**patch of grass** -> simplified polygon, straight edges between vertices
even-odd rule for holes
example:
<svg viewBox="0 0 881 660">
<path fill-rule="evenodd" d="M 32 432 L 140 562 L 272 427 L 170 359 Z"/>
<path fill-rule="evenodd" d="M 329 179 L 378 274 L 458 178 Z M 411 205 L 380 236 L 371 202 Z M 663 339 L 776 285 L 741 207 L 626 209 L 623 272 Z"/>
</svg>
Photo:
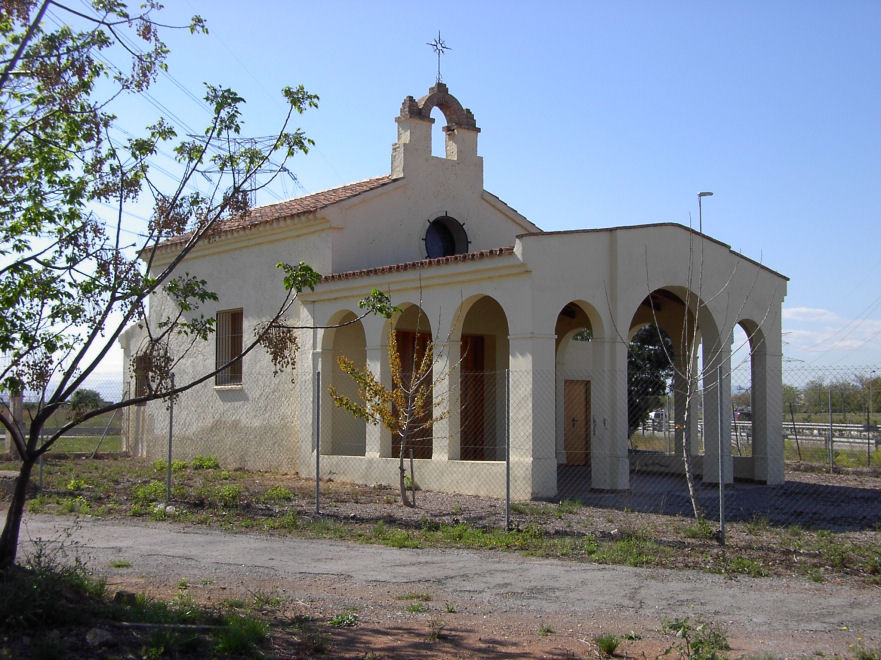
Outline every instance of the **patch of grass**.
<svg viewBox="0 0 881 660">
<path fill-rule="evenodd" d="M 110 562 L 110 566 L 114 568 L 127 568 L 131 567 L 131 562 L 127 560 L 118 560 Z"/>
<path fill-rule="evenodd" d="M 87 453 L 91 454 L 97 446 L 101 435 L 95 435 L 91 436 L 65 436 L 60 438 L 53 443 L 51 452 L 66 453 Z M 101 441 L 100 450 L 102 453 L 109 452 L 121 452 L 121 435 L 116 435 L 107 435 Z"/>
<path fill-rule="evenodd" d="M 760 563 L 752 559 L 740 556 L 736 556 L 724 563 L 723 572 L 730 574 L 742 574 L 751 577 L 765 577 L 767 573 Z"/>
<path fill-rule="evenodd" d="M 225 619 L 226 627 L 219 629 L 216 634 L 216 640 L 214 648 L 217 652 L 236 656 L 251 655 L 257 648 L 269 635 L 269 628 L 266 623 L 258 619 L 250 617 L 232 616 Z"/>
<path fill-rule="evenodd" d="M 703 538 L 701 539 L 713 538 L 715 531 L 707 519 L 702 517 L 695 521 L 695 523 L 684 530 L 684 535 L 689 538 Z"/>
<path fill-rule="evenodd" d="M 275 593 L 269 593 L 258 590 L 251 593 L 253 606 L 257 608 L 277 608 L 283 604 L 284 600 L 281 596 Z"/>
<path fill-rule="evenodd" d="M 397 597 L 398 600 L 419 600 L 428 602 L 431 601 L 431 595 L 428 593 L 424 593 L 412 592 Z"/>
<path fill-rule="evenodd" d="M 542 623 L 539 627 L 538 632 L 540 636 L 546 636 L 550 635 L 554 633 L 554 629 L 548 624 Z"/>
<path fill-rule="evenodd" d="M 620 564 L 637 567 L 662 564 L 673 553 L 669 548 L 661 545 L 652 539 L 638 534 L 624 534 L 621 539 L 612 542 L 608 544 L 596 544 L 592 552 L 586 550 L 591 559 L 597 563 Z"/>
<path fill-rule="evenodd" d="M 456 612 L 456 608 L 454 604 L 450 603 L 445 603 L 444 608 L 445 612 L 450 613 L 454 613 Z"/>
<path fill-rule="evenodd" d="M 768 530 L 770 524 L 767 516 L 754 514 L 746 524 L 747 531 L 750 535 L 755 536 L 764 531 Z"/>
<path fill-rule="evenodd" d="M 620 644 L 620 639 L 615 635 L 608 633 L 604 633 L 594 637 L 594 641 L 603 656 L 610 656 L 614 654 Z"/>
<path fill-rule="evenodd" d="M 558 520 L 565 515 L 575 513 L 580 507 L 580 503 L 576 501 L 566 499 L 568 500 L 563 500 L 556 506 L 555 516 Z"/>
<path fill-rule="evenodd" d="M 348 612 L 339 613 L 335 615 L 330 619 L 329 624 L 333 627 L 339 628 L 346 627 L 353 627 L 357 625 L 358 621 L 358 616 L 355 612 L 347 611 Z"/>
<path fill-rule="evenodd" d="M 853 648 L 855 660 L 881 660 L 881 647 L 874 649 L 868 648 L 861 644 L 860 644 Z"/>
<path fill-rule="evenodd" d="M 405 608 L 407 612 L 414 613 L 421 613 L 427 611 L 428 607 L 426 603 L 422 601 L 414 601 Z"/>
</svg>

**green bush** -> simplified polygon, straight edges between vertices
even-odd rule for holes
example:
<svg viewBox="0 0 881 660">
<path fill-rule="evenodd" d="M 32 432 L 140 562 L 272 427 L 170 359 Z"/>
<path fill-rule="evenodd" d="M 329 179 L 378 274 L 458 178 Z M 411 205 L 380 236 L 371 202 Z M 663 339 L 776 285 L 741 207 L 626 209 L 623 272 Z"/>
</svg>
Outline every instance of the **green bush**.
<svg viewBox="0 0 881 660">
<path fill-rule="evenodd" d="M 165 498 L 166 491 L 166 487 L 164 483 L 154 480 L 145 485 L 135 486 L 132 490 L 132 495 L 134 500 L 139 503 L 144 504 L 152 502 L 157 502 Z"/>
<path fill-rule="evenodd" d="M 261 498 L 262 502 L 274 502 L 290 500 L 292 496 L 291 492 L 286 488 L 277 485 L 270 488 L 265 492 Z"/>
<path fill-rule="evenodd" d="M 237 484 L 229 484 L 217 488 L 215 491 L 215 497 L 218 504 L 227 508 L 231 508 L 239 503 L 243 490 L 241 486 Z"/>
<path fill-rule="evenodd" d="M 191 462 L 192 467 L 194 470 L 213 469 L 219 468 L 219 464 L 217 458 L 214 456 L 206 456 L 198 455 L 193 458 Z"/>
</svg>

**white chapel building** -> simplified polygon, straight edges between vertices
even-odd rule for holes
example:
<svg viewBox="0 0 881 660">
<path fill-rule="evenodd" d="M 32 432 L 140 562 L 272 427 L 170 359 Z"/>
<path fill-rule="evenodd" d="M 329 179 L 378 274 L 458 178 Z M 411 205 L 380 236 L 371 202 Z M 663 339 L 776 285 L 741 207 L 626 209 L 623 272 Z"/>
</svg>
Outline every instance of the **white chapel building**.
<svg viewBox="0 0 881 660">
<path fill-rule="evenodd" d="M 504 496 L 506 429 L 510 431 L 511 491 L 516 498 L 554 498 L 563 466 L 580 465 L 586 488 L 610 491 L 629 490 L 627 341 L 640 327 L 657 323 L 675 341 L 673 393 L 686 391 L 689 360 L 703 371 L 703 433 L 702 451 L 696 424 L 685 424 L 686 410 L 697 419 L 697 400 L 674 394 L 675 453 L 651 460 L 656 470 L 674 472 L 682 469 L 681 447 L 688 446 L 703 481 L 719 482 L 719 451 L 724 481 L 741 478 L 774 485 L 783 481 L 781 307 L 788 279 L 690 227 L 672 223 L 545 232 L 483 187 L 483 160 L 478 154 L 478 127 L 474 116 L 439 82 L 418 100 L 408 96 L 402 105 L 387 175 L 252 210 L 247 217 L 227 222 L 188 257 L 181 269 L 206 280 L 219 299 L 199 312 L 217 316 L 216 337 L 194 349 L 177 371 L 179 382 L 227 360 L 277 308 L 283 294 L 277 262 L 306 262 L 324 276 L 314 290 L 302 294 L 287 318 L 301 327 L 295 374 L 273 376 L 271 363 L 260 347 L 217 377 L 183 394 L 175 405 L 174 456 L 215 455 L 224 466 L 314 475 L 317 438 L 322 473 L 340 481 L 397 484 L 398 445 L 387 430 L 364 422 L 333 406 L 326 387 L 355 392 L 335 361 L 344 354 L 390 383 L 387 341 L 392 330 L 405 350 L 430 334 L 449 368 L 439 369 L 433 389 L 451 413 L 414 446 L 415 471 L 421 488 L 493 496 Z M 749 336 L 752 383 L 752 454 L 746 457 L 731 456 L 731 416 L 731 337 L 738 324 Z M 125 446 L 136 455 L 161 459 L 167 450 L 169 414 L 160 400 L 131 410 L 125 426 Z M 402 312 L 389 320 L 374 315 L 331 329 L 359 315 L 358 300 L 375 288 L 387 293 Z M 445 117 L 445 158 L 431 155 L 432 111 L 438 107 Z M 135 382 L 129 366 L 142 338 L 134 327 L 122 335 L 127 382 Z M 174 243 L 159 248 L 153 267 L 160 268 L 176 255 Z M 161 314 L 164 300 L 159 295 L 150 302 L 150 314 Z M 505 373 L 510 379 L 510 402 L 506 406 Z"/>
</svg>

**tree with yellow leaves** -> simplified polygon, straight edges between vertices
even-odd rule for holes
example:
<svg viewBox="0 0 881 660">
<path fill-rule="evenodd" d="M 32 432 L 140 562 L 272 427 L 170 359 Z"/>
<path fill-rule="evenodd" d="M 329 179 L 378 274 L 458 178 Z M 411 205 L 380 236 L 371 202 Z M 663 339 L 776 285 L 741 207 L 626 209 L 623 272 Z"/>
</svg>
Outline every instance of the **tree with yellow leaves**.
<svg viewBox="0 0 881 660">
<path fill-rule="evenodd" d="M 397 333 L 392 329 L 389 333 L 388 351 L 392 383 L 390 388 L 384 386 L 370 370 L 360 368 L 351 359 L 339 355 L 338 362 L 340 369 L 352 379 L 358 387 L 358 401 L 354 401 L 331 386 L 329 392 L 336 406 L 345 409 L 356 417 L 373 424 L 382 424 L 399 440 L 399 480 L 401 500 L 405 506 L 416 506 L 407 493 L 404 460 L 414 442 L 422 433 L 430 430 L 435 423 L 447 417 L 450 413 L 445 395 L 438 396 L 434 391 L 435 368 L 441 361 L 430 338 L 422 339 L 425 335 L 416 334 L 411 358 L 405 363 L 398 345 Z"/>
</svg>

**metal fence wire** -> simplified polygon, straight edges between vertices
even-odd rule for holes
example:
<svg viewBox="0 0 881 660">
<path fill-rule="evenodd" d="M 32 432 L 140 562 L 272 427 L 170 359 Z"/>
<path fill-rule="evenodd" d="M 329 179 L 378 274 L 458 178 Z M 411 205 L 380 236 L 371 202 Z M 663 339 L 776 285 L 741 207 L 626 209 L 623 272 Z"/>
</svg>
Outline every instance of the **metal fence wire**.
<svg viewBox="0 0 881 660">
<path fill-rule="evenodd" d="M 877 427 L 881 409 L 881 368 L 816 368 L 784 363 L 782 391 L 767 393 L 782 403 L 783 417 L 764 442 L 753 432 L 753 394 L 749 364 L 734 370 L 724 397 L 724 446 L 720 447 L 710 411 L 719 392 L 712 378 L 698 379 L 688 393 L 673 391 L 669 383 L 650 383 L 631 374 L 559 369 L 555 372 L 459 372 L 434 384 L 436 424 L 403 444 L 406 484 L 417 494 L 415 513 L 398 504 L 402 442 L 386 429 L 369 424 L 334 405 L 327 388 L 340 381 L 333 375 L 304 374 L 295 382 L 277 383 L 272 391 L 253 391 L 246 382 L 233 390 L 208 383 L 183 393 L 175 402 L 173 428 L 169 428 L 169 409 L 164 401 L 131 408 L 113 422 L 111 437 L 102 441 L 145 460 L 167 459 L 170 438 L 175 459 L 188 460 L 199 455 L 215 456 L 223 467 L 272 471 L 314 483 L 315 509 L 332 516 L 340 498 L 347 498 L 347 512 L 355 505 L 341 484 L 354 484 L 364 502 L 384 505 L 384 516 L 465 518 L 492 526 L 527 524 L 529 502 L 570 502 L 600 509 L 692 517 L 693 508 L 683 467 L 687 450 L 698 504 L 711 520 L 746 521 L 760 518 L 771 524 L 804 526 L 834 530 L 868 530 L 877 534 L 881 524 L 881 435 Z M 775 450 L 782 457 L 783 479 L 769 485 L 743 476 L 746 466 L 772 460 Z M 723 470 L 725 499 L 720 514 L 717 460 L 721 454 L 731 467 Z M 626 400 L 611 396 L 608 382 L 627 392 Z"/>
<path fill-rule="evenodd" d="M 711 469 L 720 452 L 710 439 L 720 437 L 703 424 L 708 397 L 717 396 L 717 388 L 698 379 L 688 393 L 674 392 L 669 384 L 660 387 L 625 372 L 613 374 L 562 369 L 552 373 L 463 371 L 435 385 L 437 423 L 405 440 L 335 407 L 327 391 L 335 377 L 316 374 L 293 385 L 309 395 L 288 397 L 295 405 L 281 406 L 270 396 L 249 398 L 241 391 L 227 392 L 214 387 L 197 388 L 182 395 L 175 405 L 175 456 L 214 455 L 227 466 L 298 473 L 303 477 L 395 488 L 400 482 L 401 450 L 409 487 L 454 498 L 482 498 L 500 510 L 526 500 L 576 501 L 585 505 L 673 515 L 693 515 L 684 473 L 684 452 L 687 447 L 699 503 L 707 513 L 718 509 L 718 470 Z M 731 388 L 725 400 L 729 445 L 720 453 L 731 462 L 734 479 L 727 478 L 724 512 L 730 521 L 760 516 L 781 524 L 798 523 L 832 528 L 881 524 L 878 470 L 881 464 L 876 423 L 881 410 L 881 387 L 876 386 L 873 369 L 815 369 L 786 366 L 781 393 L 784 417 L 774 442 L 781 443 L 786 472 L 783 483 L 768 485 L 739 477 L 741 465 L 763 460 L 768 448 L 754 446 L 750 373 L 748 364 L 731 373 Z M 153 403 L 128 414 L 125 448 L 137 455 L 163 459 L 168 442 L 167 410 Z M 627 402 L 616 400 L 601 383 L 626 382 Z M 332 496 L 325 495 L 322 508 L 332 507 Z M 618 419 L 617 437 L 609 430 Z M 677 411 L 690 410 L 686 420 Z"/>
</svg>

